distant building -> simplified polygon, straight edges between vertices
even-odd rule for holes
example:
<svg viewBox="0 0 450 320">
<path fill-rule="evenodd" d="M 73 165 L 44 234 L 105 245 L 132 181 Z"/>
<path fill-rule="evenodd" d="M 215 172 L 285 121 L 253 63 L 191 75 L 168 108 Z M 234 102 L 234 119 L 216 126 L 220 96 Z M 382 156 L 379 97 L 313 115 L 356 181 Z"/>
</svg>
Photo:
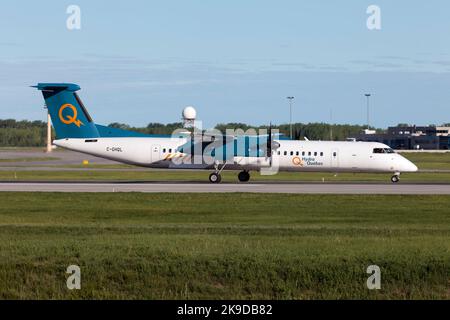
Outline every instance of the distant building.
<svg viewBox="0 0 450 320">
<path fill-rule="evenodd" d="M 397 126 L 393 127 L 389 127 L 386 133 L 375 133 L 369 129 L 360 134 L 348 138 L 355 139 L 358 141 L 363 141 L 380 142 L 390 146 L 392 149 L 418 149 L 431 150 L 444 149 L 446 150 L 450 149 L 450 127 L 434 126 Z"/>
<path fill-rule="evenodd" d="M 363 132 L 365 135 L 374 134 L 376 134 L 376 130 L 364 129 Z"/>
</svg>

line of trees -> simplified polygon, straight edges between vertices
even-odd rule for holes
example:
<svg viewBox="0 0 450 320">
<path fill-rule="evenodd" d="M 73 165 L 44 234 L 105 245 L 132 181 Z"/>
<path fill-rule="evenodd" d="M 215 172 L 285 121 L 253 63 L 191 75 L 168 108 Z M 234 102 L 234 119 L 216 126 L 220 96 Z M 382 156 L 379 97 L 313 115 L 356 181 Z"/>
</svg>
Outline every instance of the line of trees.
<svg viewBox="0 0 450 320">
<path fill-rule="evenodd" d="M 180 122 L 171 123 L 167 124 L 157 123 L 150 123 L 145 127 L 133 127 L 126 124 L 115 122 L 117 123 L 112 123 L 108 125 L 110 127 L 139 132 L 147 134 L 166 134 L 170 135 L 174 131 L 177 129 L 182 128 L 183 124 Z"/>
<path fill-rule="evenodd" d="M 359 125 L 339 124 L 315 123 L 310 123 L 306 124 L 302 123 L 292 123 L 292 131 L 293 139 L 304 139 L 305 137 L 311 140 L 344 140 L 353 135 L 359 134 L 368 127 Z M 267 126 L 258 126 L 260 127 L 251 126 L 241 123 L 229 123 L 225 124 L 219 124 L 215 127 L 224 133 L 226 129 L 237 128 L 242 128 L 244 131 L 251 128 L 258 130 L 258 129 L 267 128 Z M 273 125 L 272 128 L 277 129 L 286 137 L 290 136 L 290 124 L 282 124 L 280 125 Z M 383 129 L 370 128 L 382 133 Z"/>
<path fill-rule="evenodd" d="M 46 130 L 47 126 L 46 122 L 38 121 L 29 121 L 25 120 L 21 121 L 17 121 L 13 119 L 8 119 L 4 120 L 0 120 L 0 146 L 5 147 L 27 147 L 44 146 L 46 143 Z"/>
<path fill-rule="evenodd" d="M 368 127 L 359 125 L 340 124 L 312 123 L 305 124 L 301 123 L 295 123 L 292 125 L 293 129 L 293 139 L 303 139 L 306 137 L 311 140 L 344 140 L 350 136 L 359 134 Z M 170 134 L 175 130 L 182 127 L 182 123 L 177 122 L 175 123 L 164 124 L 158 123 L 149 123 L 147 127 L 131 127 L 128 125 L 120 123 L 112 123 L 109 126 L 126 130 L 130 130 L 150 134 Z M 224 124 L 218 124 L 214 127 L 225 134 L 227 129 L 241 129 L 245 131 L 249 129 L 255 129 L 257 133 L 259 129 L 267 129 L 268 125 L 260 126 L 254 126 L 243 123 L 228 123 Z M 273 125 L 272 128 L 277 129 L 288 138 L 290 135 L 290 124 L 283 124 L 281 125 Z M 383 129 L 370 128 L 380 133 L 384 131 Z"/>
<path fill-rule="evenodd" d="M 26 121 L 28 120 L 19 121 L 12 119 L 0 120 L 0 147 L 26 147 L 45 146 L 46 142 L 46 122 L 40 121 Z M 302 139 L 306 137 L 311 140 L 344 140 L 348 137 L 362 132 L 365 127 L 358 125 L 339 124 L 313 123 L 304 124 L 296 122 L 293 126 L 293 139 Z M 126 130 L 130 130 L 150 134 L 166 134 L 170 135 L 174 130 L 183 127 L 181 122 L 164 124 L 160 123 L 150 123 L 145 127 L 134 127 L 121 123 L 111 123 L 109 126 Z M 268 127 L 266 126 L 253 126 L 243 123 L 227 123 L 225 124 L 218 124 L 215 128 L 224 133 L 226 129 L 241 129 L 245 131 L 251 128 L 256 130 Z M 274 125 L 273 128 L 277 129 L 287 137 L 290 135 L 290 128 L 289 124 L 284 124 L 280 125 Z M 383 129 L 377 129 L 380 133 Z"/>
</svg>

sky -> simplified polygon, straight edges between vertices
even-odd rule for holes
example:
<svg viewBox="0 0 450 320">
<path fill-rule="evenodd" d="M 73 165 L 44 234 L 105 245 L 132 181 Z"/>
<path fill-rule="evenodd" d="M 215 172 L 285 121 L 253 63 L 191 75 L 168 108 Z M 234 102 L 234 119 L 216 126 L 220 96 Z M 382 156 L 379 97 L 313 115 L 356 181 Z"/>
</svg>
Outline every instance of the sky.
<svg viewBox="0 0 450 320">
<path fill-rule="evenodd" d="M 416 1 L 314 0 L 303 1 L 227 0 L 104 1 L 58 0 L 24 1 L 4 1 L 0 7 L 0 119 L 12 118 L 34 120 L 46 120 L 41 94 L 28 86 L 41 82 L 71 82 L 81 85 L 80 96 L 96 123 L 120 122 L 142 127 L 151 122 L 167 123 L 180 121 L 182 108 L 193 105 L 206 128 L 217 123 L 240 122 L 258 125 L 287 123 L 290 117 L 287 96 L 294 96 L 293 122 L 324 122 L 366 124 L 366 100 L 364 93 L 371 92 L 370 109 L 371 126 L 382 127 L 403 123 L 422 125 L 450 122 L 450 18 L 450 2 L 445 0 Z M 78 5 L 81 11 L 81 30 L 69 30 L 65 24 L 70 15 L 66 11 L 69 5 Z M 367 9 L 371 4 L 380 7 L 381 30 L 370 30 L 367 26 Z"/>
</svg>

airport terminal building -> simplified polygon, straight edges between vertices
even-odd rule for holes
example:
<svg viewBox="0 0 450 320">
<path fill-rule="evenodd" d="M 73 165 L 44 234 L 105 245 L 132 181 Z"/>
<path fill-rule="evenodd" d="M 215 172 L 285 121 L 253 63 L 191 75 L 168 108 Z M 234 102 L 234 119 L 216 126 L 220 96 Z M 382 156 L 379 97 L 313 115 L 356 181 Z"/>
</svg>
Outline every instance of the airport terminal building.
<svg viewBox="0 0 450 320">
<path fill-rule="evenodd" d="M 361 141 L 380 142 L 390 146 L 392 148 L 398 150 L 450 150 L 450 127 L 445 126 L 417 126 L 401 126 L 389 127 L 386 133 L 375 133 L 375 131 L 367 130 L 363 133 L 352 137 L 351 138 Z"/>
</svg>

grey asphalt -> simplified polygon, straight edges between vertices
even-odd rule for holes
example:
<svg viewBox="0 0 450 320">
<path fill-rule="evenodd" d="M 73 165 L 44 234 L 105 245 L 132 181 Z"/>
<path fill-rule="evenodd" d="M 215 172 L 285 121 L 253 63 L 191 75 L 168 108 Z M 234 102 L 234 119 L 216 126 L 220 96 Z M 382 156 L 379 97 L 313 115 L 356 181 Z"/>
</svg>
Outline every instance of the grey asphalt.
<svg viewBox="0 0 450 320">
<path fill-rule="evenodd" d="M 22 149 L 6 149 L 0 150 L 1 167 L 30 167 L 34 166 L 75 165 L 80 165 L 84 160 L 88 160 L 90 163 L 101 164 L 119 164 L 117 162 L 80 153 L 63 149 L 57 149 L 50 153 L 44 152 L 44 149 L 38 148 L 28 149 L 26 148 Z M 20 162 L 22 161 L 14 161 L 14 159 L 31 158 L 49 158 L 47 157 L 58 158 L 57 160 L 43 160 Z M 11 158 L 11 162 L 7 160 Z"/>
<path fill-rule="evenodd" d="M 47 192 L 142 192 L 155 193 L 159 192 L 166 193 L 170 192 L 179 193 L 220 193 L 243 192 L 268 193 L 314 194 L 400 194 L 425 195 L 433 194 L 450 195 L 450 184 L 444 184 L 345 184 L 322 184 L 270 183 L 260 183 L 238 184 L 225 183 L 221 184 L 197 183 L 171 183 L 157 182 L 135 183 L 106 183 L 74 182 L 70 183 L 50 182 L 4 182 L 0 184 L 0 191 L 24 191 Z"/>
</svg>

